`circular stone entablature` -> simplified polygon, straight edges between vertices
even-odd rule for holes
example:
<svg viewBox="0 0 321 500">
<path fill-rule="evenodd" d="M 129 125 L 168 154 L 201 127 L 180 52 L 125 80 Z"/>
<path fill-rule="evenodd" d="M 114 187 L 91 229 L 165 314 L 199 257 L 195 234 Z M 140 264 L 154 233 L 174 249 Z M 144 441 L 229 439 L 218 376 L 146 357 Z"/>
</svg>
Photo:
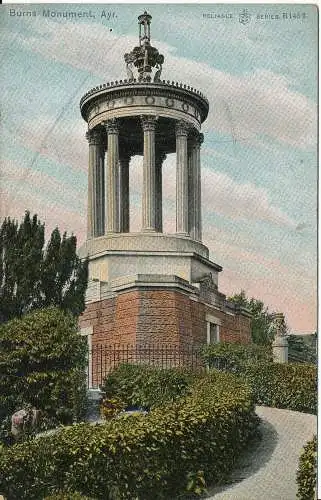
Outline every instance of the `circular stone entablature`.
<svg viewBox="0 0 321 500">
<path fill-rule="evenodd" d="M 209 106 L 208 101 L 202 93 L 188 86 L 175 82 L 166 81 L 154 83 L 122 80 L 114 82 L 107 83 L 94 88 L 85 94 L 80 101 L 81 115 L 88 124 L 89 129 L 93 129 L 105 121 L 114 118 L 124 119 L 129 118 L 138 118 L 142 115 L 153 115 L 163 120 L 163 128 L 169 130 L 167 126 L 170 122 L 184 120 L 199 131 L 208 114 Z"/>
</svg>

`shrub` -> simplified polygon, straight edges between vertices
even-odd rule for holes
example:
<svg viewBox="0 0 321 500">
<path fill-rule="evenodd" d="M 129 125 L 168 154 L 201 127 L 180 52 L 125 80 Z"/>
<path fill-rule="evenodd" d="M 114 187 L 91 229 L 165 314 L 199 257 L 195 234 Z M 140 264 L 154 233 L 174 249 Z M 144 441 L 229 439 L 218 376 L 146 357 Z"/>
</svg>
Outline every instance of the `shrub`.
<svg viewBox="0 0 321 500">
<path fill-rule="evenodd" d="M 93 426 L 83 423 L 62 430 L 55 434 L 2 450 L 0 454 L 0 468 L 3 472 L 3 480 L 0 490 L 8 499 L 38 499 L 60 491 L 74 491 L 100 499 L 137 499 L 141 500 L 173 498 L 185 491 L 200 492 L 204 487 L 203 483 L 221 482 L 229 472 L 236 458 L 256 429 L 258 420 L 254 412 L 254 406 L 249 389 L 241 380 L 231 374 L 214 372 L 193 384 L 190 393 L 171 403 L 153 409 L 146 416 L 136 415 L 112 420 L 104 424 Z"/>
<path fill-rule="evenodd" d="M 125 404 L 118 398 L 103 398 L 103 399 L 100 405 L 100 410 L 101 416 L 102 418 L 107 420 L 113 418 L 125 408 Z"/>
<path fill-rule="evenodd" d="M 273 407 L 281 408 L 308 413 L 316 413 L 317 401 L 317 374 L 315 365 L 303 364 L 287 364 L 273 363 L 271 349 L 253 344 L 246 345 L 227 343 L 219 343 L 204 347 L 203 355 L 209 366 L 215 366 L 239 374 L 251 386 L 256 403 Z"/>
<path fill-rule="evenodd" d="M 126 403 L 127 406 L 136 406 L 146 408 L 152 408 L 174 400 L 186 393 L 190 385 L 196 376 L 191 372 L 179 368 L 163 369 L 159 369 L 151 366 L 141 365 L 122 364 L 113 372 L 107 377 L 102 386 L 103 391 L 107 397 L 117 397 Z"/>
<path fill-rule="evenodd" d="M 202 353 L 203 357 L 208 365 L 211 367 L 219 366 L 226 367 L 226 369 L 238 371 L 244 364 L 262 362 L 272 362 L 272 352 L 271 347 L 269 347 L 253 344 L 243 344 L 224 342 L 211 344 L 204 347 Z"/>
<path fill-rule="evenodd" d="M 0 326 L 0 371 L 2 375 L 0 379 L 0 421 L 9 421 L 8 417 L 15 411 L 29 404 L 43 411 L 48 418 L 63 423 L 69 423 L 75 418 L 81 418 L 84 411 L 84 403 L 86 395 L 86 382 L 87 348 L 82 337 L 78 333 L 77 322 L 71 315 L 55 308 L 48 308 L 31 313 L 20 319 L 16 319 Z"/>
<path fill-rule="evenodd" d="M 259 363 L 259 364 L 243 366 L 242 375 L 251 387 L 253 392 L 256 403 L 268 406 L 287 409 L 307 413 L 316 414 L 317 408 L 317 372 L 316 365 L 300 364 Z"/>
<path fill-rule="evenodd" d="M 297 497 L 301 500 L 313 500 L 315 492 L 316 484 L 317 462 L 317 442 L 316 435 L 314 435 L 313 439 L 307 442 L 303 449 L 302 453 L 299 460 L 299 466 L 296 477 L 297 481 L 298 487 Z"/>
<path fill-rule="evenodd" d="M 85 496 L 77 492 L 73 492 L 69 491 L 67 492 L 62 492 L 45 497 L 44 500 L 95 500 L 91 497 Z"/>
</svg>

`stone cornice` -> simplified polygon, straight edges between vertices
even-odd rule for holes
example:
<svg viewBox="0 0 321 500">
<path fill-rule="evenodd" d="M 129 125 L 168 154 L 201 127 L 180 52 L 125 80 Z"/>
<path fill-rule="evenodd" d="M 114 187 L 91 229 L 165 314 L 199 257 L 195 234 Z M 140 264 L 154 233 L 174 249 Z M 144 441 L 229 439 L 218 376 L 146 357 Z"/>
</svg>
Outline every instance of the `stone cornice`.
<svg viewBox="0 0 321 500">
<path fill-rule="evenodd" d="M 192 104 L 197 105 L 201 112 L 201 123 L 205 120 L 207 116 L 209 108 L 209 104 L 207 98 L 199 91 L 191 87 L 181 83 L 172 81 L 164 81 L 155 83 L 123 80 L 103 84 L 92 89 L 83 96 L 80 101 L 80 106 L 82 117 L 86 120 L 89 107 L 102 99 L 111 98 L 115 99 L 121 97 L 126 97 L 138 95 L 157 95 L 169 98 L 175 98 L 183 99 Z"/>
</svg>

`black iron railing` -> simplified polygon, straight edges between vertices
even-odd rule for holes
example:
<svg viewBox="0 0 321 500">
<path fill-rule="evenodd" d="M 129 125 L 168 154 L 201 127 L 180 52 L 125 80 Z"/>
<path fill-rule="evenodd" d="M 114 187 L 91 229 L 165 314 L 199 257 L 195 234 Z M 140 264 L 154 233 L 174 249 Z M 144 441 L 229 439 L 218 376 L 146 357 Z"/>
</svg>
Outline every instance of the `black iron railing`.
<svg viewBox="0 0 321 500">
<path fill-rule="evenodd" d="M 94 345 L 89 354 L 88 381 L 89 387 L 99 387 L 103 382 L 106 376 L 118 366 L 123 363 L 143 364 L 155 366 L 161 368 L 184 367 L 193 370 L 201 371 L 206 369 L 206 365 L 201 355 L 200 348 L 196 346 L 184 346 L 184 347 L 172 345 L 163 346 L 153 345 L 142 346 L 120 345 Z"/>
</svg>

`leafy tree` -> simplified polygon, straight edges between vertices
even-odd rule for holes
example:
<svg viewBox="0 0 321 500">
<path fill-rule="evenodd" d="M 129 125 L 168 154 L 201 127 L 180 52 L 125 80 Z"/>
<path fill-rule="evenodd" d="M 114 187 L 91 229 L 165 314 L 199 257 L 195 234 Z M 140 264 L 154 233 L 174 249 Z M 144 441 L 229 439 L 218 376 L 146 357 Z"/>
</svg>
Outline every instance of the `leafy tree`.
<svg viewBox="0 0 321 500">
<path fill-rule="evenodd" d="M 269 312 L 268 307 L 265 306 L 263 302 L 257 299 L 253 298 L 249 299 L 246 295 L 245 291 L 241 289 L 241 292 L 232 296 L 228 300 L 239 306 L 244 307 L 249 310 L 252 315 L 251 330 L 252 339 L 254 343 L 262 345 L 268 345 L 272 342 L 273 338 L 273 333 L 270 328 L 272 322 L 273 314 Z"/>
<path fill-rule="evenodd" d="M 31 310 L 46 307 L 53 305 L 69 311 L 77 317 L 85 308 L 84 301 L 88 278 L 88 260 L 82 262 L 76 252 L 76 237 L 72 235 L 68 237 L 66 233 L 61 237 L 58 227 L 53 231 L 45 249 L 45 228 L 35 215 L 31 218 L 28 211 L 20 225 L 9 217 L 4 220 L 0 230 L 0 324 L 16 317 L 20 317 Z"/>
<path fill-rule="evenodd" d="M 82 418 L 85 410 L 87 354 L 87 345 L 84 337 L 79 335 L 77 320 L 70 312 L 66 312 L 54 307 L 49 307 L 26 314 L 21 319 L 17 318 L 0 325 L 0 403 L 0 441 L 4 438 L 9 424 L 8 417 L 15 411 L 29 404 L 41 410 L 46 417 L 62 422 L 70 422 L 74 419 Z"/>
</svg>

